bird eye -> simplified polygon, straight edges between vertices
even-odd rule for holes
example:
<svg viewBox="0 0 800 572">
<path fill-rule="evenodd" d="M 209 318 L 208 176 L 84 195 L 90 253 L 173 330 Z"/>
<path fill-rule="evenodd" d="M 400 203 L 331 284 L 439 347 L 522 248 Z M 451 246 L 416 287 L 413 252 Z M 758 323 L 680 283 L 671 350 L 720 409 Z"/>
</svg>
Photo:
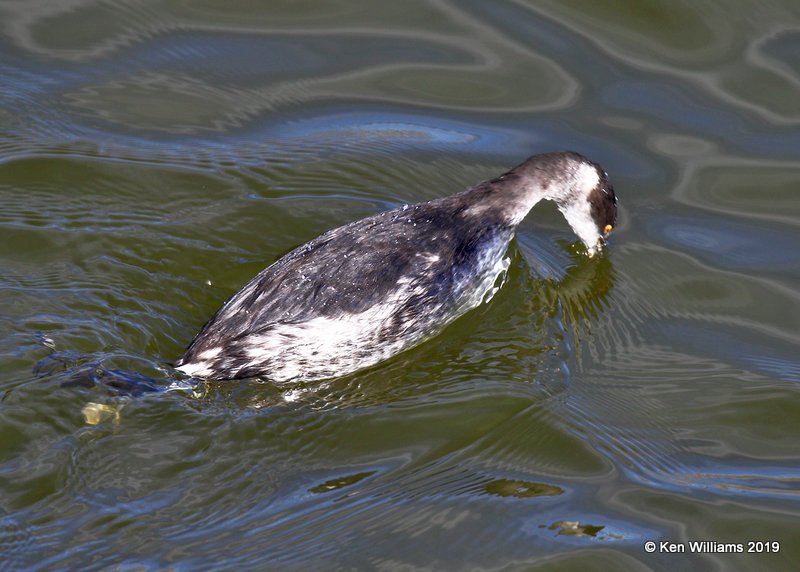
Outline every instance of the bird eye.
<svg viewBox="0 0 800 572">
<path fill-rule="evenodd" d="M 604 234 L 609 234 L 613 229 L 613 225 L 609 224 L 606 224 L 604 228 Z"/>
</svg>

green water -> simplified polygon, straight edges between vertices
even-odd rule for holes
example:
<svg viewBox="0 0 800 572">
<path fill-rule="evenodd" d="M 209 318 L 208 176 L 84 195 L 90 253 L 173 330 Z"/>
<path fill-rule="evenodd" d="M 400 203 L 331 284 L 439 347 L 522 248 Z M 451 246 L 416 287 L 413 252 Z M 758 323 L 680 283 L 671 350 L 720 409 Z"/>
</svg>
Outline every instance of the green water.
<svg viewBox="0 0 800 572">
<path fill-rule="evenodd" d="M 800 102 L 800 10 L 794 2 L 526 2 L 206 1 L 109 3 L 78 1 L 0 3 L 0 570 L 740 570 L 793 569 L 800 556 L 800 358 Z M 604 256 L 587 260 L 555 207 L 541 204 L 518 229 L 507 283 L 495 297 L 426 343 L 368 371 L 323 383 L 277 385 L 261 379 L 190 386 L 170 366 L 209 316 L 254 274 L 292 248 L 331 228 L 385 209 L 449 194 L 504 171 L 535 152 L 575 149 L 603 165 L 620 196 L 620 220 Z M 147 380 L 165 391 L 127 397 L 115 384 L 120 379 Z M 742 545 L 744 553 L 691 553 L 690 540 Z M 769 541 L 771 553 L 748 553 L 748 541 Z M 662 551 L 661 541 L 684 547 L 684 554 Z"/>
</svg>

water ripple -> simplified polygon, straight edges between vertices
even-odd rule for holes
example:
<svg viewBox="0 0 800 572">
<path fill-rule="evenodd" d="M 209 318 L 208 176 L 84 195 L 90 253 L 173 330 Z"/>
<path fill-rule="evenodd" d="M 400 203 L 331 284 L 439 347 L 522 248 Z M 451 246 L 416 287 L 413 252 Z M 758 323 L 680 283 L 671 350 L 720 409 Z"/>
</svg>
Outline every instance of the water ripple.
<svg viewBox="0 0 800 572">
<path fill-rule="evenodd" d="M 627 12 L 613 2 L 460 2 L 425 0 L 380 5 L 364 0 L 270 2 L 7 2 L 0 6 L 0 195 L 0 358 L 5 375 L 0 387 L 0 568 L 90 568 L 425 569 L 574 567 L 691 569 L 708 565 L 691 555 L 642 555 L 644 540 L 737 539 L 743 522 L 764 538 L 780 539 L 787 560 L 797 518 L 798 460 L 793 420 L 798 418 L 797 181 L 797 10 L 787 2 L 743 3 L 738 10 L 651 1 Z M 220 302 L 280 255 L 333 227 L 378 211 L 449 194 L 500 172 L 533 153 L 564 148 L 581 151 L 607 168 L 620 197 L 620 220 L 602 257 L 585 258 L 555 207 L 539 206 L 520 227 L 506 284 L 489 303 L 464 316 L 435 338 L 373 369 L 324 383 L 275 385 L 264 380 L 193 384 L 169 366 Z M 713 564 L 726 569 L 739 565 L 721 556 Z"/>
</svg>

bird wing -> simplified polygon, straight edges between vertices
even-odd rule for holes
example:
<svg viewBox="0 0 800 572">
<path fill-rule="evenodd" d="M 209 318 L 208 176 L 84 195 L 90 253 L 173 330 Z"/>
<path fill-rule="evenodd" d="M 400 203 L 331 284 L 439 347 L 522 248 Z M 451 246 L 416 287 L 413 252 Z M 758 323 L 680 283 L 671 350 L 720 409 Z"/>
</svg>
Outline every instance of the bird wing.
<svg viewBox="0 0 800 572">
<path fill-rule="evenodd" d="M 226 340 L 241 339 L 269 328 L 273 324 L 301 323 L 316 317 L 334 317 L 346 314 L 359 314 L 386 300 L 390 293 L 397 298 L 418 294 L 420 278 L 431 275 L 431 264 L 449 266 L 452 236 L 443 235 L 430 220 L 416 221 L 412 212 L 405 215 L 402 209 L 380 213 L 332 230 L 292 251 L 261 272 L 228 300 L 200 331 L 188 348 L 183 360 L 208 348 L 219 347 Z M 430 284 L 432 294 L 448 291 L 434 279 Z M 437 279 L 446 281 L 447 273 Z M 428 228 L 416 226 L 426 224 Z"/>
</svg>

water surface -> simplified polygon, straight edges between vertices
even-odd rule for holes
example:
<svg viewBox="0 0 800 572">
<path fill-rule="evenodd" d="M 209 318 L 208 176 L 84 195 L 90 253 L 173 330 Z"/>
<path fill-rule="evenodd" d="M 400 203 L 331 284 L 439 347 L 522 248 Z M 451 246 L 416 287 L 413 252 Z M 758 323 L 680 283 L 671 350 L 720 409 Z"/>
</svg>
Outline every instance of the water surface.
<svg viewBox="0 0 800 572">
<path fill-rule="evenodd" d="M 666 2 L 444 2 L 375 3 L 359 1 L 109 3 L 75 0 L 3 4 L 0 20 L 0 569 L 566 570 L 782 569 L 798 561 L 800 362 L 800 203 L 799 10 L 790 0 L 707 5 Z M 621 197 L 621 220 L 605 256 L 587 260 L 555 208 L 542 204 L 519 228 L 507 282 L 491 302 L 464 316 L 433 340 L 365 372 L 324 383 L 278 385 L 259 379 L 190 387 L 170 366 L 208 317 L 253 275 L 287 251 L 329 229 L 375 212 L 455 192 L 517 164 L 532 153 L 572 148 L 603 164 Z M 645 541 L 780 542 L 778 554 L 688 554 L 646 553 Z M 130 396 L 119 380 L 177 390 Z"/>
</svg>

